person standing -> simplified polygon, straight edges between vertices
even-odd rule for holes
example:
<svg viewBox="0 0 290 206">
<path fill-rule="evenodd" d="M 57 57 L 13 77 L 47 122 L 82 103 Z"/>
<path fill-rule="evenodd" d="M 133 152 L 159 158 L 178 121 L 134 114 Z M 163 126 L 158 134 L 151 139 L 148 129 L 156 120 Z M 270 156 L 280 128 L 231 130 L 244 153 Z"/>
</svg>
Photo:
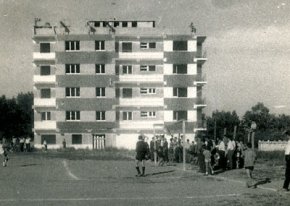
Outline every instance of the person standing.
<svg viewBox="0 0 290 206">
<path fill-rule="evenodd" d="M 3 167 L 6 167 L 7 166 L 8 158 L 9 160 L 8 155 L 8 154 L 5 146 L 3 146 L 5 145 L 0 143 L 0 155 L 3 155 Z M 3 138 L 2 141 L 3 143 Z"/>
<path fill-rule="evenodd" d="M 24 150 L 24 145 L 25 141 L 24 137 L 21 137 L 20 140 L 19 144 L 20 142 L 20 151 L 23 152 Z"/>
<path fill-rule="evenodd" d="M 142 135 L 139 135 L 138 140 L 138 142 L 136 144 L 136 163 L 137 177 L 144 176 L 145 176 L 145 164 L 146 156 L 149 152 L 148 148 L 148 144 L 145 143 Z M 140 171 L 140 164 L 141 162 L 142 170 L 142 174 Z"/>
<path fill-rule="evenodd" d="M 252 145 L 251 143 L 247 143 L 247 146 L 244 152 L 245 163 L 244 164 L 248 178 L 248 181 L 246 183 L 247 187 L 255 187 L 255 184 L 251 183 L 253 182 L 252 172 L 253 173 L 255 161 L 256 161 L 256 154 L 254 150 L 252 149 Z"/>
<path fill-rule="evenodd" d="M 233 163 L 235 149 L 236 145 L 234 140 L 230 137 L 228 142 L 227 149 L 227 155 L 228 165 L 228 169 L 231 169 L 229 170 L 233 169 L 234 164 Z"/>
<path fill-rule="evenodd" d="M 66 139 L 64 138 L 62 143 L 63 145 L 63 149 L 66 149 Z"/>
<path fill-rule="evenodd" d="M 287 130 L 285 133 L 287 137 L 287 144 L 285 150 L 285 159 L 286 163 L 285 174 L 285 178 L 283 186 L 283 190 L 285 191 L 289 191 L 290 175 L 290 130 Z"/>
<path fill-rule="evenodd" d="M 25 142 L 26 152 L 30 152 L 30 144 L 31 138 L 28 136 L 25 140 Z"/>
<path fill-rule="evenodd" d="M 45 138 L 44 137 L 43 144 L 45 151 L 47 151 L 47 142 Z"/>
</svg>

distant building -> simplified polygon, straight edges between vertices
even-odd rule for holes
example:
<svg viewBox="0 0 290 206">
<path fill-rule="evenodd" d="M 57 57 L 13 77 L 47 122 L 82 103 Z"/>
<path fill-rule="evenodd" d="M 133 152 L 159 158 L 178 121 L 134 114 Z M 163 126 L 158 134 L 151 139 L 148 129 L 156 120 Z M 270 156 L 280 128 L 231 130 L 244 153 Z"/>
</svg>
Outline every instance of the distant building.
<svg viewBox="0 0 290 206">
<path fill-rule="evenodd" d="M 40 147 L 44 138 L 50 147 L 61 147 L 65 138 L 67 147 L 84 148 L 94 148 L 115 147 L 134 148 L 139 134 L 144 134 L 151 138 L 154 132 L 159 135 L 163 133 L 175 135 L 182 134 L 182 125 L 178 120 L 186 120 L 186 139 L 194 139 L 198 130 L 205 130 L 202 118 L 202 110 L 206 105 L 202 95 L 202 86 L 206 83 L 202 71 L 202 66 L 206 59 L 201 48 L 206 36 L 198 36 L 194 33 L 182 34 L 155 28 L 155 21 L 88 21 L 82 32 L 73 32 L 73 25 L 66 26 L 64 22 L 60 22 L 60 26 L 55 27 L 47 23 L 41 26 L 36 18 L 34 29 L 33 43 L 34 49 L 33 55 L 34 73 L 34 139 L 35 147 Z"/>
</svg>

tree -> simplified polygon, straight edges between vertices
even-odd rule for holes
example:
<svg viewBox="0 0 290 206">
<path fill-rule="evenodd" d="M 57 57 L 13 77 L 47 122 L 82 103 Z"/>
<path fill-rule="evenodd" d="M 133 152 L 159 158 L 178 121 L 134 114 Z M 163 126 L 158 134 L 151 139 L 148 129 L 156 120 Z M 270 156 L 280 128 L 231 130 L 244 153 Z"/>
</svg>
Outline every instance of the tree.
<svg viewBox="0 0 290 206">
<path fill-rule="evenodd" d="M 230 112 L 221 111 L 216 110 L 216 111 L 212 113 L 212 117 L 207 117 L 207 132 L 208 136 L 212 139 L 214 138 L 215 126 L 216 128 L 216 136 L 217 138 L 221 138 L 223 137 L 224 129 L 225 127 L 227 130 L 227 134 L 229 135 L 233 135 L 234 129 L 234 127 L 239 125 L 240 123 L 240 121 L 236 111 Z"/>
</svg>

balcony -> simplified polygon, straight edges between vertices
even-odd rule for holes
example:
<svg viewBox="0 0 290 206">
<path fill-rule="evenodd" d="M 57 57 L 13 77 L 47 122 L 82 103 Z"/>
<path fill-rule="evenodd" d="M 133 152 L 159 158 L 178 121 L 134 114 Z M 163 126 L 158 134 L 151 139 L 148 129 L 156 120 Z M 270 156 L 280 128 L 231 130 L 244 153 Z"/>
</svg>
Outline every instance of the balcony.
<svg viewBox="0 0 290 206">
<path fill-rule="evenodd" d="M 164 53 L 162 52 L 120 52 L 119 55 L 119 59 L 163 59 L 164 57 Z"/>
<path fill-rule="evenodd" d="M 197 52 L 195 57 L 194 58 L 194 62 L 202 64 L 206 61 L 207 61 L 207 56 L 206 52 L 203 52 L 203 54 L 200 50 L 200 52 Z"/>
<path fill-rule="evenodd" d="M 46 53 L 34 52 L 33 55 L 33 60 L 36 61 L 46 60 L 47 61 L 55 60 L 55 55 L 54 51 L 53 53 Z"/>
<path fill-rule="evenodd" d="M 142 120 L 144 121 L 140 120 L 126 121 L 121 120 L 119 123 L 119 128 L 122 129 L 147 129 L 152 130 L 154 125 L 159 124 L 165 123 L 162 121 L 164 120 Z"/>
<path fill-rule="evenodd" d="M 194 105 L 194 109 L 201 108 L 207 107 L 206 106 L 206 102 L 204 98 L 197 98 L 195 104 Z"/>
<path fill-rule="evenodd" d="M 56 107 L 56 99 L 54 98 L 35 98 L 34 101 L 34 108 L 39 107 Z"/>
<path fill-rule="evenodd" d="M 45 84 L 54 85 L 56 82 L 56 76 L 54 75 L 48 75 L 44 76 L 40 75 L 34 75 L 33 80 L 35 85 L 36 84 Z"/>
<path fill-rule="evenodd" d="M 57 130 L 57 126 L 56 121 L 35 121 L 34 124 L 34 130 L 37 131 L 41 130 L 42 131 L 55 131 Z"/>
<path fill-rule="evenodd" d="M 119 106 L 146 106 L 151 107 L 162 106 L 164 105 L 164 101 L 163 98 L 153 98 L 149 97 L 151 98 L 120 98 L 119 101 Z"/>
<path fill-rule="evenodd" d="M 195 76 L 194 83 L 195 86 L 201 86 L 207 84 L 207 81 L 204 79 L 206 79 L 205 75 L 201 75 L 199 74 Z"/>
<path fill-rule="evenodd" d="M 163 79 L 163 75 L 120 75 L 119 77 L 119 81 L 122 82 L 139 82 L 137 83 L 144 82 L 161 82 L 165 81 Z"/>
</svg>

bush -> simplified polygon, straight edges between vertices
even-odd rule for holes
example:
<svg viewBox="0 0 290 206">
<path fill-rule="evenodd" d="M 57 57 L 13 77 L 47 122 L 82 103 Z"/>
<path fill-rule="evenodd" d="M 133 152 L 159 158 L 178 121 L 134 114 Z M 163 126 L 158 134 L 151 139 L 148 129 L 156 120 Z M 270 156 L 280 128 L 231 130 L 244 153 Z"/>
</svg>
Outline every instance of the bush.
<svg viewBox="0 0 290 206">
<path fill-rule="evenodd" d="M 262 161 L 269 162 L 273 165 L 281 165 L 285 164 L 285 158 L 284 151 L 258 151 L 257 154 L 258 161 Z"/>
</svg>

